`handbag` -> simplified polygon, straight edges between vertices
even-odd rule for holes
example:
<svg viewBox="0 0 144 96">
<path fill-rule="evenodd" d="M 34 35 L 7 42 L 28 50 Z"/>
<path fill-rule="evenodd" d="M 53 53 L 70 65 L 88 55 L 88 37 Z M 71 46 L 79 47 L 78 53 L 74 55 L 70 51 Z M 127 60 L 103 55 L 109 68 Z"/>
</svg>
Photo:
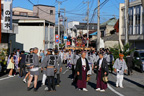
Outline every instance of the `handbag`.
<svg viewBox="0 0 144 96">
<path fill-rule="evenodd" d="M 109 77 L 105 76 L 102 78 L 105 83 L 109 82 L 108 81 L 108 78 Z"/>
</svg>

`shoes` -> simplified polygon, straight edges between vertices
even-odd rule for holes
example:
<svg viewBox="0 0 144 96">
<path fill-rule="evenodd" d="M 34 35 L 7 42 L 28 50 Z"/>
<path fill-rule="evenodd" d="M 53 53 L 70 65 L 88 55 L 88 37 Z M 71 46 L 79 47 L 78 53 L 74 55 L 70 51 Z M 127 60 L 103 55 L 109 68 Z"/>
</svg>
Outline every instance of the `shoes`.
<svg viewBox="0 0 144 96">
<path fill-rule="evenodd" d="M 15 77 L 12 75 L 8 75 L 8 77 Z"/>
<path fill-rule="evenodd" d="M 57 87 L 60 87 L 60 85 L 57 85 Z"/>
<path fill-rule="evenodd" d="M 103 89 L 101 90 L 99 91 L 101 92 L 105 92 L 105 90 Z"/>
<path fill-rule="evenodd" d="M 120 88 L 125 88 L 122 86 L 120 86 Z"/>
<path fill-rule="evenodd" d="M 26 79 L 23 79 L 23 82 L 26 83 Z"/>
<path fill-rule="evenodd" d="M 85 88 L 83 88 L 83 91 L 87 92 L 88 90 Z"/>
<path fill-rule="evenodd" d="M 34 92 L 37 92 L 37 88 L 34 88 Z"/>
<path fill-rule="evenodd" d="M 46 90 L 49 92 L 51 92 L 51 90 Z"/>
<path fill-rule="evenodd" d="M 118 88 L 117 84 L 116 87 L 117 88 Z"/>
<path fill-rule="evenodd" d="M 30 91 L 30 89 L 31 88 L 27 87 L 27 91 Z"/>
<path fill-rule="evenodd" d="M 43 86 L 46 84 L 42 83 Z"/>
<path fill-rule="evenodd" d="M 48 91 L 48 87 L 47 87 L 43 90 Z"/>
<path fill-rule="evenodd" d="M 96 91 L 100 91 L 100 88 L 97 88 Z"/>
</svg>

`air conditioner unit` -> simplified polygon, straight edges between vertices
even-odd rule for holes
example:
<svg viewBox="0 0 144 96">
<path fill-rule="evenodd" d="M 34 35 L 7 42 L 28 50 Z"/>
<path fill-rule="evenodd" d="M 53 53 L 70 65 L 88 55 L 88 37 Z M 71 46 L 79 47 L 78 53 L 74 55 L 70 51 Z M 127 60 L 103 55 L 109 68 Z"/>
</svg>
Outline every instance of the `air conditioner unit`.
<svg viewBox="0 0 144 96">
<path fill-rule="evenodd" d="M 143 8 L 144 8 L 144 0 L 141 0 Z"/>
</svg>

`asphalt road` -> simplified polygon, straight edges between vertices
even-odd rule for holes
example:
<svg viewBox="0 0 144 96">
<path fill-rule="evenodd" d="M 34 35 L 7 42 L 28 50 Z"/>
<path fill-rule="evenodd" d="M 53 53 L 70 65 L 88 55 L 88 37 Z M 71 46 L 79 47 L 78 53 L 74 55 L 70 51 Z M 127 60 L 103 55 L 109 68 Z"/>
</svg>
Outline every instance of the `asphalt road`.
<svg viewBox="0 0 144 96">
<path fill-rule="evenodd" d="M 87 89 L 90 91 L 86 92 L 80 91 L 79 90 L 74 87 L 76 86 L 71 85 L 72 81 L 70 77 L 71 71 L 72 70 L 68 70 L 64 67 L 63 66 L 63 71 L 61 74 L 61 82 L 60 87 L 56 87 L 57 92 L 50 92 L 44 91 L 44 89 L 46 86 L 41 85 L 42 74 L 40 74 L 38 82 L 38 91 L 36 92 L 33 91 L 33 88 L 31 91 L 27 91 L 27 84 L 26 84 L 22 82 L 23 78 L 20 78 L 17 76 L 11 78 L 7 78 L 7 75 L 1 76 L 0 79 L 0 96 L 144 96 L 144 73 L 140 73 L 135 71 L 133 76 L 125 76 L 124 81 L 124 87 L 123 89 L 115 87 L 115 83 L 116 79 L 115 74 L 110 74 L 109 77 L 108 89 L 104 93 L 98 92 L 95 91 L 96 83 L 96 79 L 95 81 L 96 75 L 94 74 L 92 75 L 90 80 L 87 84 Z M 33 87 L 33 86 L 34 85 L 30 86 Z"/>
</svg>

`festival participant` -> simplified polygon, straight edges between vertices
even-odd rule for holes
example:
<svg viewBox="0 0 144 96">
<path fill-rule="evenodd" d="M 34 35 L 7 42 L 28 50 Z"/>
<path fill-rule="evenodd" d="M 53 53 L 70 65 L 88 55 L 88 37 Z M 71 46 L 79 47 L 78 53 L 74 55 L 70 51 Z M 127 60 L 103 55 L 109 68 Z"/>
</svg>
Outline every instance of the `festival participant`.
<svg viewBox="0 0 144 96">
<path fill-rule="evenodd" d="M 14 53 L 11 53 L 10 58 L 9 65 L 8 63 L 7 69 L 11 70 L 9 71 L 9 75 L 7 76 L 12 77 L 14 77 L 12 75 L 14 68 L 14 63 L 15 65 L 14 60 L 13 56 L 14 58 Z"/>
<path fill-rule="evenodd" d="M 86 53 L 84 52 L 82 52 L 82 57 L 77 60 L 76 67 L 76 71 L 78 78 L 77 85 L 80 91 L 81 88 L 83 91 L 88 91 L 86 88 L 86 84 L 87 72 L 89 71 L 89 67 L 88 60 L 86 58 Z"/>
<path fill-rule="evenodd" d="M 48 50 L 49 54 L 48 52 L 49 56 L 48 54 L 43 61 L 41 66 L 42 68 L 46 68 L 46 72 L 48 83 L 48 89 L 47 87 L 44 89 L 49 91 L 47 92 L 51 92 L 51 88 L 54 90 L 52 91 L 56 91 L 55 85 L 55 81 L 54 76 L 57 70 L 57 63 L 56 62 L 57 60 L 55 55 L 52 55 L 52 49 L 50 49 Z"/>
<path fill-rule="evenodd" d="M 80 57 L 78 55 L 78 51 L 76 49 L 74 52 L 73 58 L 72 71 L 72 80 L 74 80 L 75 74 L 76 63 L 77 61 Z"/>
<path fill-rule="evenodd" d="M 90 79 L 91 74 L 92 75 L 93 64 L 94 64 L 92 56 L 90 52 L 89 51 L 87 59 L 88 61 L 89 67 L 90 69 L 87 74 L 87 83 Z"/>
<path fill-rule="evenodd" d="M 31 68 L 30 71 L 30 76 L 31 74 L 29 81 L 28 79 L 28 84 L 27 91 L 30 91 L 30 88 L 31 82 L 34 76 L 34 90 L 36 93 L 37 89 L 37 83 L 39 72 L 39 58 L 37 54 L 38 52 L 38 48 L 36 47 L 34 48 L 33 59 L 33 63 L 30 68 Z"/>
<path fill-rule="evenodd" d="M 97 87 L 96 91 L 105 92 L 105 91 L 107 88 L 107 83 L 102 80 L 104 79 L 101 79 L 105 76 L 109 76 L 108 75 L 109 72 L 107 62 L 105 58 L 103 57 L 103 53 L 99 53 L 99 59 L 96 65 L 95 66 L 96 70 L 97 68 L 97 84 L 96 89 Z"/>
<path fill-rule="evenodd" d="M 108 53 L 107 54 L 107 58 L 106 58 L 109 68 L 110 66 L 111 74 L 113 71 L 113 67 L 112 63 L 114 60 L 114 58 L 111 52 L 110 52 Z"/>
<path fill-rule="evenodd" d="M 26 65 L 25 64 L 26 54 L 25 56 L 25 51 L 21 51 L 20 58 L 19 67 L 20 65 L 20 74 L 19 72 L 20 76 L 21 77 L 26 75 L 25 67 Z"/>
<path fill-rule="evenodd" d="M 67 68 L 71 69 L 71 65 L 73 60 L 73 55 L 70 49 L 69 52 L 67 55 Z"/>
<path fill-rule="evenodd" d="M 23 80 L 24 83 L 26 83 L 27 76 L 30 80 L 30 69 L 29 69 L 31 64 L 33 64 L 33 48 L 30 48 L 29 52 L 30 50 L 30 53 L 26 55 L 26 61 L 25 59 L 26 66 L 28 71 L 24 79 Z"/>
<path fill-rule="evenodd" d="M 63 57 L 63 64 L 67 64 L 67 53 L 65 49 Z"/>
<path fill-rule="evenodd" d="M 45 82 L 47 78 L 46 72 L 46 68 L 42 67 L 41 70 L 43 71 L 42 84 L 43 85 L 45 85 Z M 45 61 L 41 63 L 43 64 L 47 59 L 47 56 L 51 54 L 50 53 L 48 49 L 46 55 L 47 53 L 46 57 L 42 60 Z"/>
<path fill-rule="evenodd" d="M 55 50 L 56 62 L 57 60 L 56 64 L 57 62 L 57 73 L 56 71 L 57 79 L 57 85 L 59 88 L 60 84 L 60 74 L 62 71 L 62 63 L 61 59 L 62 61 L 61 57 L 62 58 L 60 54 L 59 56 L 58 50 Z M 61 52 L 61 54 L 62 54 L 62 53 Z"/>
<path fill-rule="evenodd" d="M 124 71 L 126 74 L 127 66 L 125 60 L 123 59 L 124 55 L 121 53 L 120 52 L 119 56 L 118 60 L 117 58 L 113 66 L 114 70 L 115 73 L 116 71 L 117 75 L 116 78 L 117 76 L 116 87 L 118 87 L 120 86 L 120 88 L 125 88 L 123 87 L 123 83 Z"/>
</svg>

